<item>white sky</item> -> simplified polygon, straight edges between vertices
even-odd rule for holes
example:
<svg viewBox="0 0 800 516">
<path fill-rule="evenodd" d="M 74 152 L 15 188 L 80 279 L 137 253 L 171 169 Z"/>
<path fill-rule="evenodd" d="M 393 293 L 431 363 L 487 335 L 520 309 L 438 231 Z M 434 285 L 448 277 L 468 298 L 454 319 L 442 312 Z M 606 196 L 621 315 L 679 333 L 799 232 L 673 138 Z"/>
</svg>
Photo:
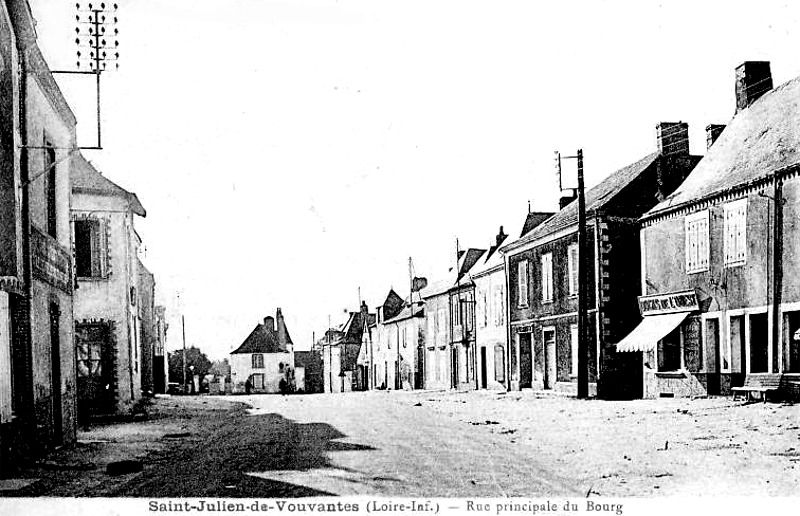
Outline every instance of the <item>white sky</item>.
<svg viewBox="0 0 800 516">
<path fill-rule="evenodd" d="M 103 75 L 103 150 L 85 153 L 106 176 L 139 195 L 149 214 L 136 225 L 147 247 L 146 264 L 155 273 L 160 296 L 170 313 L 169 350 L 181 347 L 180 313 L 185 314 L 187 344 L 200 346 L 211 358 L 221 358 L 241 343 L 257 322 L 281 307 L 296 346 L 304 348 L 327 327 L 328 315 L 342 323 L 345 309 L 357 310 L 358 286 L 371 309 L 382 301 L 392 285 L 402 296 L 408 292 L 407 259 L 413 257 L 416 273 L 433 280 L 453 262 L 456 236 L 463 246 L 488 247 L 500 225 L 518 227 L 530 201 L 534 210 L 554 211 L 558 197 L 552 151 L 584 148 L 587 186 L 595 184 L 611 172 L 655 150 L 655 124 L 660 121 L 688 121 L 693 153 L 705 153 L 705 125 L 728 122 L 734 111 L 733 69 L 744 60 L 770 60 L 776 85 L 799 75 L 800 9 L 785 1 L 557 2 L 435 0 L 415 1 L 123 0 L 119 2 L 120 71 Z M 75 69 L 74 0 L 30 0 L 38 25 L 40 45 L 52 69 Z M 88 77 L 58 76 L 79 120 L 80 145 L 95 145 L 94 81 Z"/>
</svg>

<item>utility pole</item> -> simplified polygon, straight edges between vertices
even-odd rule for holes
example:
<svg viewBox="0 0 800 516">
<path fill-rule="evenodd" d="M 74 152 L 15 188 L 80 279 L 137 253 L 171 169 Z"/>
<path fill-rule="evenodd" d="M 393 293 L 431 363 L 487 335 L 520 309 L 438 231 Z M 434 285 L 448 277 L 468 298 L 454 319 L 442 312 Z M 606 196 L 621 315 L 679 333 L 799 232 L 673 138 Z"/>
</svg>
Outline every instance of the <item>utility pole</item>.
<svg viewBox="0 0 800 516">
<path fill-rule="evenodd" d="M 186 372 L 186 348 L 185 325 L 185 317 L 186 316 L 182 315 L 182 329 L 183 345 L 182 362 L 183 368 L 182 366 L 183 374 L 183 387 L 185 388 L 187 383 Z"/>
<path fill-rule="evenodd" d="M 583 162 L 583 152 L 580 148 L 577 152 L 578 172 L 578 248 L 578 365 L 578 375 L 577 398 L 582 399 L 588 398 L 588 357 L 589 345 L 587 337 L 588 317 L 587 311 L 588 307 L 588 274 L 587 251 L 586 215 Z"/>
<path fill-rule="evenodd" d="M 583 161 L 583 152 L 580 148 L 574 156 L 562 156 L 556 150 L 556 163 L 559 181 L 559 189 L 563 191 L 561 175 L 561 159 L 577 159 L 577 169 L 578 227 L 578 350 L 577 373 L 577 398 L 582 399 L 588 398 L 588 354 L 589 350 L 588 331 L 588 275 L 589 267 L 587 250 L 586 215 Z"/>
</svg>

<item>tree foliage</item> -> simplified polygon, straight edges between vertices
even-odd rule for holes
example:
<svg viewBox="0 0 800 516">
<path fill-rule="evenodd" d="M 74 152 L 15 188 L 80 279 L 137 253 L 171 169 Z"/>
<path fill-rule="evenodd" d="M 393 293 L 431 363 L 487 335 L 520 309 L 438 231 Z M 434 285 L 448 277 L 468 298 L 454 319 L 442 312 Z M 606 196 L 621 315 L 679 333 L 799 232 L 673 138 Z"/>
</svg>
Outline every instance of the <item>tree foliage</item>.
<svg viewBox="0 0 800 516">
<path fill-rule="evenodd" d="M 191 380 L 192 374 L 198 375 L 202 378 L 207 374 L 211 368 L 211 362 L 208 358 L 199 348 L 194 347 L 190 347 L 186 349 L 186 376 L 187 382 Z M 179 350 L 170 353 L 168 358 L 169 364 L 169 382 L 183 383 L 183 350 Z"/>
</svg>

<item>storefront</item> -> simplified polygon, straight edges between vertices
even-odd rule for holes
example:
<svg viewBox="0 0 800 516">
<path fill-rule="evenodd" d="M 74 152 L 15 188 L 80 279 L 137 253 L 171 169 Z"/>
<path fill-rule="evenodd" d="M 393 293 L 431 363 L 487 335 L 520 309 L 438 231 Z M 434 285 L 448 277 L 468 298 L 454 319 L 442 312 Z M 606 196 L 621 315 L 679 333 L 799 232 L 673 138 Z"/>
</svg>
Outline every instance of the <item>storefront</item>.
<svg viewBox="0 0 800 516">
<path fill-rule="evenodd" d="M 719 382 L 715 373 L 707 369 L 709 362 L 703 354 L 702 321 L 697 293 L 693 290 L 645 296 L 638 298 L 640 312 L 643 318 L 637 327 L 617 344 L 616 352 L 642 354 L 643 376 L 643 398 L 698 396 L 708 394 L 708 384 Z M 719 347 L 715 346 L 709 353 L 716 356 Z"/>
</svg>

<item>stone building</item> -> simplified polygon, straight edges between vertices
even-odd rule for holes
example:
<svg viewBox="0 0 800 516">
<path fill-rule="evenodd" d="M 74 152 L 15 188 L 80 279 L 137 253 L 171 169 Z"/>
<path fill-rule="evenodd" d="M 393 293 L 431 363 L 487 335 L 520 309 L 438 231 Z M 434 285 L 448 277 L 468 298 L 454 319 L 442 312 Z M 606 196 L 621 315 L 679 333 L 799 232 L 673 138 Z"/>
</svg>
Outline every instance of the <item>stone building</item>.
<svg viewBox="0 0 800 516">
<path fill-rule="evenodd" d="M 79 153 L 75 153 L 71 177 L 73 202 L 72 209 L 75 255 L 75 268 L 78 286 L 75 296 L 75 322 L 78 376 L 78 408 L 82 419 L 97 415 L 126 413 L 142 395 L 142 323 L 140 311 L 140 276 L 145 273 L 140 267 L 139 252 L 141 241 L 135 229 L 135 219 L 147 215 L 144 208 L 135 194 L 124 189 L 103 175 Z"/>
<path fill-rule="evenodd" d="M 373 389 L 394 389 L 397 383 L 397 355 L 396 350 L 393 346 L 397 340 L 395 333 L 397 329 L 395 325 L 385 325 L 386 321 L 392 319 L 403 311 L 405 304 L 404 299 L 391 288 L 382 304 L 376 308 L 376 317 L 374 327 L 368 336 L 371 340 L 366 343 L 372 345 L 365 349 L 366 356 L 362 359 L 372 371 L 370 383 Z"/>
<path fill-rule="evenodd" d="M 747 374 L 783 373 L 785 378 L 800 382 L 800 232 L 797 222 L 800 218 L 800 77 L 773 88 L 769 62 L 745 62 L 735 70 L 736 112 L 727 126 L 708 126 L 708 152 L 679 188 L 646 213 L 641 222 L 641 287 L 639 305 L 627 308 L 641 323 L 617 345 L 617 349 L 636 356 L 645 371 L 639 374 L 644 397 L 729 394 L 732 386 L 741 386 Z"/>
<path fill-rule="evenodd" d="M 262 324 L 258 324 L 238 348 L 231 352 L 230 362 L 233 392 L 241 393 L 268 393 L 291 392 L 295 389 L 294 374 L 295 366 L 293 344 L 280 309 L 278 307 L 275 318 L 267 316 Z"/>
<path fill-rule="evenodd" d="M 505 389 L 509 387 L 507 354 L 508 350 L 507 295 L 506 277 L 503 257 L 498 250 L 509 238 L 502 226 L 486 253 L 469 273 L 475 285 L 475 330 L 477 385 L 479 389 Z M 553 213 L 540 213 L 532 212 L 527 214 L 524 224 L 511 232 L 512 238 L 522 237 L 543 221 L 550 217 Z"/>
<path fill-rule="evenodd" d="M 35 21 L 26 0 L 8 0 L 0 5 L 0 472 L 6 471 L 22 457 L 39 454 L 51 447 L 74 441 L 76 433 L 76 383 L 72 317 L 73 309 L 73 282 L 69 209 L 70 201 L 69 178 L 75 146 L 75 119 L 38 47 Z"/>
<path fill-rule="evenodd" d="M 420 295 L 425 305 L 424 367 L 425 375 L 424 384 L 426 389 L 461 389 L 465 390 L 475 388 L 475 296 L 475 286 L 468 273 L 478 262 L 486 250 L 478 249 L 469 249 L 458 253 L 456 266 L 421 290 Z"/>
<path fill-rule="evenodd" d="M 512 388 L 557 389 L 575 393 L 578 373 L 578 332 L 577 328 L 578 288 L 578 260 L 588 265 L 588 348 L 589 389 L 604 398 L 631 398 L 640 396 L 641 383 L 634 378 L 639 363 L 630 357 L 616 354 L 614 345 L 638 323 L 639 315 L 635 311 L 639 280 L 639 217 L 676 189 L 700 159 L 689 152 L 687 123 L 661 123 L 656 128 L 658 150 L 615 172 L 586 192 L 587 250 L 582 258 L 578 251 L 578 202 L 562 202 L 563 208 L 523 237 L 504 245 L 500 250 L 504 255 L 508 281 L 511 337 L 509 358 Z"/>
</svg>

